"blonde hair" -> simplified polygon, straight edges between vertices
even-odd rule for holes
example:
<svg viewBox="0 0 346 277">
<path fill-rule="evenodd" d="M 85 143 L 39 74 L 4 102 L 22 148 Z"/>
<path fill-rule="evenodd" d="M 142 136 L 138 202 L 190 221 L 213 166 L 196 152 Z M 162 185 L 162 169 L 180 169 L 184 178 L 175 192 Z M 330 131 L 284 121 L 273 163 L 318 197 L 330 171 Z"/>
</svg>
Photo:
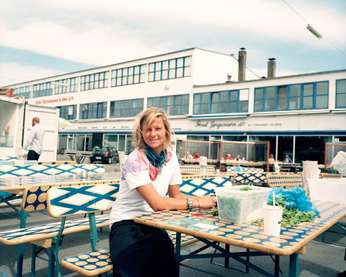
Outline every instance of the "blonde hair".
<svg viewBox="0 0 346 277">
<path fill-rule="evenodd" d="M 145 148 L 146 143 L 145 145 L 144 139 L 142 133 L 147 126 L 151 125 L 156 118 L 161 118 L 165 129 L 165 138 L 166 138 L 163 145 L 163 149 L 167 149 L 170 145 L 171 142 L 172 132 L 166 113 L 160 109 L 153 107 L 150 108 L 148 108 L 139 114 L 136 121 L 133 133 L 133 146 L 141 149 Z"/>
</svg>

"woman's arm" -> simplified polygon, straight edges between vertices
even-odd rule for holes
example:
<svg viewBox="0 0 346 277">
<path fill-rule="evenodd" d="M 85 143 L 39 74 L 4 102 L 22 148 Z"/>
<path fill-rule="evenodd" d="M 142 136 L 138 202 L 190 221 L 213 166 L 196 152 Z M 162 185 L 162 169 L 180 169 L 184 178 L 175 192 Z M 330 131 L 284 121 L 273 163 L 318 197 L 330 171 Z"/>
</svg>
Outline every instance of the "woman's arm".
<svg viewBox="0 0 346 277">
<path fill-rule="evenodd" d="M 191 199 L 193 202 L 192 208 L 210 208 L 214 206 L 216 202 L 215 198 L 211 197 L 190 197 L 180 192 L 178 185 L 169 186 L 169 193 L 170 197 L 164 197 L 157 193 L 156 189 L 150 184 L 141 186 L 136 189 L 138 192 L 145 200 L 154 211 L 165 210 L 172 210 L 176 209 L 178 210 L 187 209 L 187 199 Z"/>
</svg>

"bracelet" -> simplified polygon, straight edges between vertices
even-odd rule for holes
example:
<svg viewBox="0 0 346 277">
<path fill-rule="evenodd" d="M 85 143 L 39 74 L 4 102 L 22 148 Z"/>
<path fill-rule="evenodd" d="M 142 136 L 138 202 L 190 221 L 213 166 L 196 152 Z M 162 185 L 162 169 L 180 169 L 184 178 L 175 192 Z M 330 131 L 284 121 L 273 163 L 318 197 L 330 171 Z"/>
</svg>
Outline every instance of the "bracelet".
<svg viewBox="0 0 346 277">
<path fill-rule="evenodd" d="M 192 199 L 187 198 L 186 201 L 187 210 L 190 211 L 192 211 L 193 207 L 193 203 Z"/>
</svg>

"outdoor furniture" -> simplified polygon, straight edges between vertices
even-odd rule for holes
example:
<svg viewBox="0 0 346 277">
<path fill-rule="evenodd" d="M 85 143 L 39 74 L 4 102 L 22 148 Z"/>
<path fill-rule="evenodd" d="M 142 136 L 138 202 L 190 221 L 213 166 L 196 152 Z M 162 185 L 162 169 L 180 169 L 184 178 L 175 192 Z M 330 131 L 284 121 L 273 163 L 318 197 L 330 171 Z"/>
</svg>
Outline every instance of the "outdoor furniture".
<svg viewBox="0 0 346 277">
<path fill-rule="evenodd" d="M 263 234 L 263 227 L 259 226 L 254 223 L 234 224 L 221 221 L 216 217 L 197 211 L 163 211 L 155 212 L 150 215 L 144 215 L 135 219 L 137 223 L 143 224 L 177 232 L 176 254 L 179 262 L 188 259 L 218 257 L 232 258 L 254 270 L 267 276 L 272 275 L 248 260 L 249 256 L 261 256 L 274 255 L 274 276 L 279 276 L 280 270 L 280 256 L 289 256 L 290 263 L 289 270 L 289 276 L 294 277 L 299 276 L 299 255 L 307 244 L 332 226 L 346 216 L 346 205 L 329 202 L 313 202 L 321 213 L 321 217 L 316 219 L 310 223 L 302 223 L 295 227 L 282 227 L 280 237 L 274 237 Z M 182 255 L 180 251 L 181 250 L 180 239 L 180 234 L 187 234 L 195 237 L 204 244 L 200 249 L 195 250 L 191 253 Z M 229 248 L 235 246 L 251 249 L 250 250 L 241 252 L 231 252 Z M 209 247 L 216 249 L 222 253 L 199 253 Z M 221 247 L 218 242 L 225 243 L 225 248 Z"/>
<path fill-rule="evenodd" d="M 23 195 L 22 206 L 19 212 L 19 229 L 17 228 L 0 232 L 0 243 L 7 245 L 18 245 L 17 276 L 22 276 L 22 267 L 24 255 L 24 245 L 38 239 L 49 238 L 57 231 L 58 223 L 50 223 L 39 226 L 33 226 L 27 227 L 27 213 L 45 210 L 47 206 L 47 189 L 51 187 L 78 185 L 104 185 L 102 184 L 114 185 L 119 183 L 117 176 L 113 174 L 106 173 L 104 174 L 96 174 L 88 176 L 84 178 L 80 176 L 53 176 L 31 177 L 27 176 L 23 177 L 12 177 L 0 178 L 0 192 L 14 192 Z M 65 234 L 87 230 L 89 226 L 86 219 L 81 219 L 66 223 Z M 108 226 L 108 215 L 97 215 L 97 223 L 98 227 L 104 227 Z M 78 225 L 80 228 L 75 229 Z"/>
<path fill-rule="evenodd" d="M 28 162 L 23 163 L 0 164 L 0 177 L 17 176 L 33 176 L 56 175 L 79 175 L 83 172 L 90 174 L 102 173 L 106 171 L 105 170 L 103 165 L 87 164 L 64 163 L 62 164 L 54 162 L 55 163 L 46 163 Z"/>
<path fill-rule="evenodd" d="M 188 165 L 180 165 L 181 174 L 185 174 L 192 175 L 192 174 L 197 175 L 201 175 L 214 174 L 215 172 L 215 166 L 208 165 L 203 168 L 201 165 L 196 165 L 190 164 Z"/>
<path fill-rule="evenodd" d="M 115 185 L 101 185 L 97 187 L 97 191 L 93 186 L 68 187 L 52 188 L 48 193 L 48 212 L 50 216 L 61 219 L 61 222 L 58 233 L 53 238 L 52 252 L 53 263 L 49 271 L 53 277 L 55 269 L 59 275 L 60 271 L 59 250 L 59 245 L 63 235 L 67 218 L 74 215 L 87 214 L 89 226 L 91 251 L 83 254 L 71 257 L 62 258 L 61 265 L 80 274 L 88 276 L 95 275 L 99 275 L 112 269 L 112 265 L 106 250 L 97 250 L 97 243 L 98 239 L 97 230 L 96 217 L 95 213 L 98 211 L 104 211 L 110 209 L 116 198 L 116 195 L 119 190 L 119 184 Z M 78 257 L 84 257 L 82 264 Z M 90 259 L 84 259 L 87 255 Z"/>
<path fill-rule="evenodd" d="M 183 178 L 183 182 L 180 185 L 180 191 L 188 195 L 195 196 L 201 196 L 214 195 L 214 189 L 217 187 L 223 187 L 231 184 L 229 176 L 218 177 L 218 176 L 212 177 L 214 176 L 187 176 Z"/>
<path fill-rule="evenodd" d="M 267 176 L 265 172 L 256 170 L 257 171 L 247 171 L 240 173 L 236 173 L 234 177 L 231 178 L 233 186 L 234 185 L 244 185 L 249 184 L 259 186 L 268 186 L 267 181 Z"/>
<path fill-rule="evenodd" d="M 297 173 L 273 173 L 269 172 L 271 173 L 267 173 L 267 183 L 269 187 L 303 187 L 303 178 L 301 174 Z"/>
</svg>

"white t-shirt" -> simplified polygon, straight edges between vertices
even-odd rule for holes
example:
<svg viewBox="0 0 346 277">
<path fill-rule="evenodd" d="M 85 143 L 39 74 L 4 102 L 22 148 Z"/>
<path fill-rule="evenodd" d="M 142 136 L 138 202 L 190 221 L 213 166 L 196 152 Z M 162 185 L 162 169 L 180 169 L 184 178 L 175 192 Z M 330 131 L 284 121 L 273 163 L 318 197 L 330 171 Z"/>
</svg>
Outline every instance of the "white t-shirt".
<svg viewBox="0 0 346 277">
<path fill-rule="evenodd" d="M 24 149 L 31 150 L 35 151 L 37 154 L 41 154 L 42 150 L 44 134 L 44 130 L 41 128 L 40 124 L 36 124 L 31 128 L 31 132 L 29 132 L 26 143 Z"/>
<path fill-rule="evenodd" d="M 141 215 L 154 212 L 148 204 L 137 191 L 136 188 L 148 184 L 152 184 L 158 193 L 162 196 L 166 196 L 168 191 L 168 186 L 173 185 L 182 184 L 182 179 L 178 160 L 176 154 L 172 151 L 172 156 L 169 161 L 164 164 L 155 180 L 153 182 L 149 176 L 149 170 L 146 164 L 142 160 L 141 153 L 136 148 L 128 157 L 122 169 L 120 185 L 120 190 L 114 203 L 110 215 L 110 223 L 112 224 L 115 222 L 123 220 L 129 220 Z"/>
</svg>

